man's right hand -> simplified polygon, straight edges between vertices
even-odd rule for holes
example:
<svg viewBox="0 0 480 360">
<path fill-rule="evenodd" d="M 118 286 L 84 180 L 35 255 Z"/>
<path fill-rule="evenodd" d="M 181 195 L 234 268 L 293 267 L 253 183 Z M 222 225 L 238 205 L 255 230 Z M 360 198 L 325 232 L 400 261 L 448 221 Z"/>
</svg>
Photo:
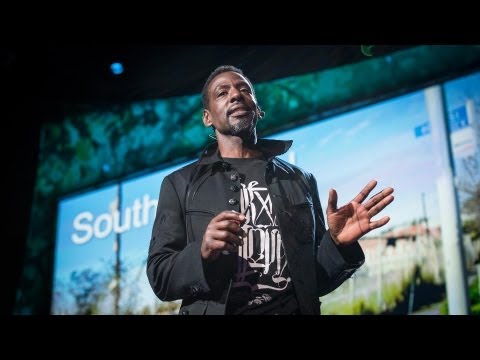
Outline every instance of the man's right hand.
<svg viewBox="0 0 480 360">
<path fill-rule="evenodd" d="M 241 225 L 245 222 L 246 218 L 244 215 L 234 211 L 223 211 L 210 221 L 203 237 L 201 248 L 201 255 L 204 260 L 208 261 L 212 261 L 218 258 L 222 251 L 226 250 L 230 252 L 236 252 L 239 245 L 243 245 Z"/>
</svg>

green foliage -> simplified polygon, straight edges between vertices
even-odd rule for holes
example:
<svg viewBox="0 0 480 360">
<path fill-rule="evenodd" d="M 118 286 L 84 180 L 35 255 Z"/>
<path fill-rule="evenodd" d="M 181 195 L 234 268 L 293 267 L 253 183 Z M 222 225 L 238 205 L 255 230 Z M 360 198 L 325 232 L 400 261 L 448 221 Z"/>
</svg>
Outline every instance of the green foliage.
<svg viewBox="0 0 480 360">
<path fill-rule="evenodd" d="M 382 293 L 382 297 L 387 309 L 394 308 L 397 303 L 403 301 L 404 299 L 402 294 L 403 290 L 400 284 L 396 284 L 394 283 L 392 284 L 387 285 L 389 286 L 384 286 Z"/>
<path fill-rule="evenodd" d="M 449 301 L 446 300 L 442 301 L 442 302 L 440 306 L 440 315 L 448 315 L 449 313 L 448 306 L 448 302 Z"/>
<path fill-rule="evenodd" d="M 467 220 L 463 222 L 463 232 L 466 234 L 470 235 L 471 239 L 477 241 L 475 240 L 480 240 L 480 227 L 475 220 Z"/>
<path fill-rule="evenodd" d="M 88 160 L 92 154 L 93 152 L 93 148 L 91 143 L 90 140 L 86 139 L 81 139 L 76 145 L 75 150 L 76 156 L 77 156 L 79 160 L 84 161 Z"/>
<path fill-rule="evenodd" d="M 475 278 L 469 288 L 469 295 L 470 301 L 472 305 L 476 305 L 480 304 L 480 298 L 478 282 L 478 278 Z"/>
<path fill-rule="evenodd" d="M 476 303 L 478 304 L 472 305 L 471 310 L 471 315 L 480 315 L 480 303 Z"/>
<path fill-rule="evenodd" d="M 480 159 L 480 153 L 475 154 L 466 158 L 462 158 L 460 166 L 463 166 L 466 174 L 459 182 L 458 188 L 466 197 L 462 205 L 462 213 L 468 217 L 463 223 L 463 229 L 464 233 L 469 234 L 472 240 L 476 240 L 480 239 Z M 477 132 L 477 140 L 480 141 L 480 132 Z"/>
<path fill-rule="evenodd" d="M 155 313 L 160 315 L 163 314 L 177 314 L 181 304 L 177 302 L 163 302 L 157 306 Z"/>
<path fill-rule="evenodd" d="M 342 302 L 334 304 L 330 304 L 326 303 L 322 305 L 322 314 L 329 315 L 369 315 L 376 314 L 380 313 L 380 308 L 377 302 L 376 294 L 371 294 L 367 299 L 363 297 L 356 299 L 352 302 Z"/>
<path fill-rule="evenodd" d="M 475 278 L 471 285 L 469 287 L 468 291 L 470 303 L 470 311 L 471 315 L 480 315 L 480 297 L 478 285 L 478 278 Z M 440 314 L 443 315 L 447 315 L 449 314 L 448 309 L 448 301 L 446 298 L 441 304 L 440 310 Z"/>
</svg>

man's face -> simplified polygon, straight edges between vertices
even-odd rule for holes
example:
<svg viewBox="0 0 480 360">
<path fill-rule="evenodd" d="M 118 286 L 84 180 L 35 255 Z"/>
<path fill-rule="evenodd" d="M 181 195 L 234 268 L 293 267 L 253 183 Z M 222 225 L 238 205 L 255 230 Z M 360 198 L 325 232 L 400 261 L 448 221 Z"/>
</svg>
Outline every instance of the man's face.
<svg viewBox="0 0 480 360">
<path fill-rule="evenodd" d="M 254 131 L 257 120 L 257 103 L 253 91 L 248 82 L 242 75 L 234 72 L 225 72 L 216 76 L 210 84 L 208 89 L 209 105 L 209 109 L 204 109 L 203 119 L 205 126 L 213 125 L 222 134 L 227 135 L 238 136 L 244 139 L 248 138 Z"/>
</svg>

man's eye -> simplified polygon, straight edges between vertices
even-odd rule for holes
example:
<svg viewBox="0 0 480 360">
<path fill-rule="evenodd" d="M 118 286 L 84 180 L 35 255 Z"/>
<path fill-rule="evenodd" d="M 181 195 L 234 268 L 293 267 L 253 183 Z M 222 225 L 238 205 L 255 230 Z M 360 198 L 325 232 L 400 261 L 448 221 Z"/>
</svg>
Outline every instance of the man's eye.
<svg viewBox="0 0 480 360">
<path fill-rule="evenodd" d="M 225 95 L 228 93 L 225 91 L 221 91 L 223 92 L 218 93 L 218 97 L 220 97 Z"/>
<path fill-rule="evenodd" d="M 249 89 L 247 88 L 242 88 L 241 90 L 242 92 L 246 92 L 249 93 Z"/>
</svg>

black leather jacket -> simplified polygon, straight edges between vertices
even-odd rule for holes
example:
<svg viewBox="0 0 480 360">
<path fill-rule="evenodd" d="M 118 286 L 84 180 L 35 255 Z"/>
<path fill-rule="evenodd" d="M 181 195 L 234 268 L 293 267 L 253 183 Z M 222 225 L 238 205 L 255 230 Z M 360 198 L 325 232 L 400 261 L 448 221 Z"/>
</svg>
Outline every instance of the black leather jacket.
<svg viewBox="0 0 480 360">
<path fill-rule="evenodd" d="M 240 210 L 240 192 L 233 190 L 232 185 L 240 186 L 239 179 L 231 165 L 222 160 L 216 143 L 206 149 L 198 161 L 174 172 L 166 177 L 162 184 L 149 250 L 147 265 L 147 276 L 156 295 L 163 301 L 183 299 L 179 314 L 224 314 L 234 270 L 235 254 L 223 255 L 213 262 L 207 263 L 201 259 L 201 244 L 204 232 L 211 219 L 224 210 Z M 339 286 L 364 263 L 364 254 L 357 242 L 341 248 L 336 246 L 326 230 L 315 178 L 308 172 L 275 157 L 288 151 L 293 141 L 285 141 L 260 139 L 256 146 L 268 160 L 265 170 L 265 178 L 278 219 L 293 285 L 302 314 L 320 314 L 319 297 L 330 292 Z"/>
</svg>

